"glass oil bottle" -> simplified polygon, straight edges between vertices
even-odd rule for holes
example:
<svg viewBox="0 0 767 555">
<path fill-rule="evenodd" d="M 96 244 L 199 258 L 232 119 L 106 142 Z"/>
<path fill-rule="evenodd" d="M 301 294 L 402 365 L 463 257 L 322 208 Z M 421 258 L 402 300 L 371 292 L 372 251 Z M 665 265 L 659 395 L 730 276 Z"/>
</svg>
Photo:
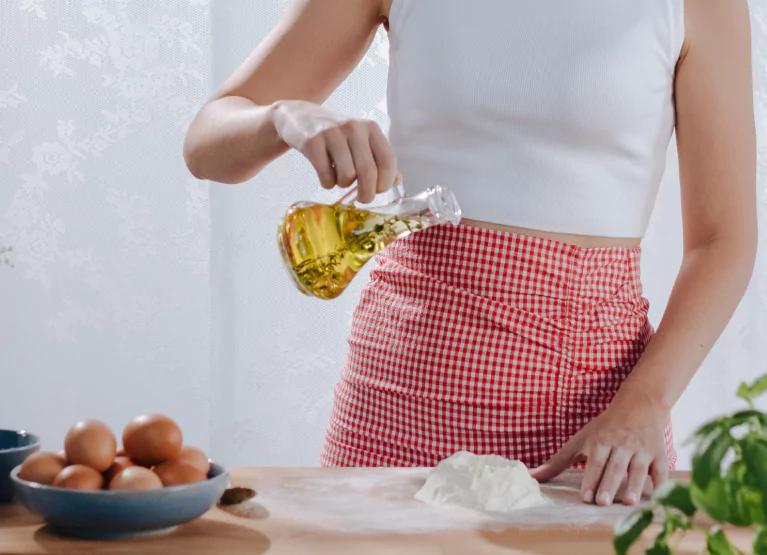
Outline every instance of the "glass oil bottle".
<svg viewBox="0 0 767 555">
<path fill-rule="evenodd" d="M 366 262 L 395 240 L 435 225 L 451 224 L 457 226 L 461 218 L 461 211 L 454 196 L 446 187 L 437 185 L 413 197 L 405 196 L 401 184 L 396 190 L 398 199 L 390 204 L 373 208 L 360 208 L 355 205 L 356 189 L 334 204 L 330 205 L 303 201 L 290 206 L 278 226 L 278 243 L 285 267 L 298 289 L 308 295 L 327 300 L 333 299 L 341 295 Z"/>
</svg>

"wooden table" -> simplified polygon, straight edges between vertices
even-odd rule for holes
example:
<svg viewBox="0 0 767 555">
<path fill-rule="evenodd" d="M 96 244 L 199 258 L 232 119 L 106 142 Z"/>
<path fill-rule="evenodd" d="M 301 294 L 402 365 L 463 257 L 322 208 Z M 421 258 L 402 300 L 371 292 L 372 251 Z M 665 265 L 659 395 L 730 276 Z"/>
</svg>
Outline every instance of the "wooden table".
<svg viewBox="0 0 767 555">
<path fill-rule="evenodd" d="M 352 555 L 414 554 L 479 555 L 507 554 L 522 555 L 607 555 L 612 553 L 612 523 L 629 509 L 619 506 L 608 509 L 577 506 L 576 475 L 544 491 L 557 500 L 546 518 L 536 520 L 529 511 L 521 512 L 517 521 L 505 524 L 483 523 L 481 514 L 463 519 L 462 513 L 422 505 L 411 498 L 426 476 L 426 469 L 239 469 L 232 472 L 232 484 L 251 487 L 260 492 L 256 499 L 265 512 L 255 518 L 242 518 L 218 509 L 166 536 L 115 542 L 77 540 L 58 536 L 20 505 L 0 506 L 0 554 L 79 553 L 183 554 L 311 555 L 315 554 Z M 684 555 L 698 553 L 704 545 L 699 539 L 690 538 L 679 547 L 677 554 Z M 732 535 L 739 547 L 749 552 L 747 530 Z"/>
</svg>

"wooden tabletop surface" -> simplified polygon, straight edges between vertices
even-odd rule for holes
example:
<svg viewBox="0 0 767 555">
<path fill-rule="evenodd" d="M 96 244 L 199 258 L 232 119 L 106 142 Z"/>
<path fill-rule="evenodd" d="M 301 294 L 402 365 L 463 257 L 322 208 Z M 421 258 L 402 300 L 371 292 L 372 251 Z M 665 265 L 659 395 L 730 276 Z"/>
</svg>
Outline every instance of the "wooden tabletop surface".
<svg viewBox="0 0 767 555">
<path fill-rule="evenodd" d="M 545 518 L 530 513 L 520 514 L 518 521 L 485 525 L 481 520 L 468 522 L 458 519 L 455 512 L 437 513 L 442 509 L 422 506 L 411 498 L 425 474 L 425 469 L 265 469 L 237 469 L 232 471 L 232 485 L 249 486 L 259 491 L 248 518 L 213 509 L 202 518 L 164 536 L 111 542 L 80 540 L 59 536 L 19 505 L 0 505 L 0 554 L 83 553 L 179 554 L 359 555 L 406 554 L 492 555 L 497 554 L 532 555 L 608 555 L 612 553 L 612 523 L 629 509 L 619 507 L 601 511 L 598 507 L 580 509 L 575 506 L 578 494 L 572 483 L 563 484 L 557 491 L 544 489 L 564 505 L 552 508 Z M 698 554 L 705 544 L 700 539 L 691 537 L 678 546 L 677 554 L 684 555 Z M 748 553 L 750 532 L 743 529 L 732 534 L 736 544 Z"/>
</svg>

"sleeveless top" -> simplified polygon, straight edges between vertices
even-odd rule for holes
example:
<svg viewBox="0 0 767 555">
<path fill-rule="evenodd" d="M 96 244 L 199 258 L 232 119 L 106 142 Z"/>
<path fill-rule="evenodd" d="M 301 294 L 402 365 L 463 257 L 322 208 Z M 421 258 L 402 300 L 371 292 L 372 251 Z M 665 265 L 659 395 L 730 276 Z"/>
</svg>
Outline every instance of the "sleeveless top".
<svg viewBox="0 0 767 555">
<path fill-rule="evenodd" d="M 636 239 L 645 233 L 666 163 L 666 155 L 675 124 L 674 85 L 675 71 L 684 40 L 684 0 L 474 0 L 393 0 L 389 18 L 390 62 L 387 105 L 390 122 L 389 136 L 409 193 L 438 183 L 455 192 L 465 218 L 549 232 Z"/>
</svg>

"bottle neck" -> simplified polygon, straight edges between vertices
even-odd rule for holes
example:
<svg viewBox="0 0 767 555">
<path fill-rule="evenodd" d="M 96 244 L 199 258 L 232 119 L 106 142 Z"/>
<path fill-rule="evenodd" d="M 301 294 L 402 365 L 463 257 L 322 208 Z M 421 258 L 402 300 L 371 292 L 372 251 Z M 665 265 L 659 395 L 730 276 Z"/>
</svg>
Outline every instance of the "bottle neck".
<svg viewBox="0 0 767 555">
<path fill-rule="evenodd" d="M 403 219 L 414 219 L 422 222 L 425 226 L 447 224 L 459 225 L 461 217 L 461 211 L 453 194 L 444 187 L 438 185 L 414 196 L 405 196 L 390 204 L 371 210 L 372 212 L 387 216 L 392 216 Z"/>
</svg>

